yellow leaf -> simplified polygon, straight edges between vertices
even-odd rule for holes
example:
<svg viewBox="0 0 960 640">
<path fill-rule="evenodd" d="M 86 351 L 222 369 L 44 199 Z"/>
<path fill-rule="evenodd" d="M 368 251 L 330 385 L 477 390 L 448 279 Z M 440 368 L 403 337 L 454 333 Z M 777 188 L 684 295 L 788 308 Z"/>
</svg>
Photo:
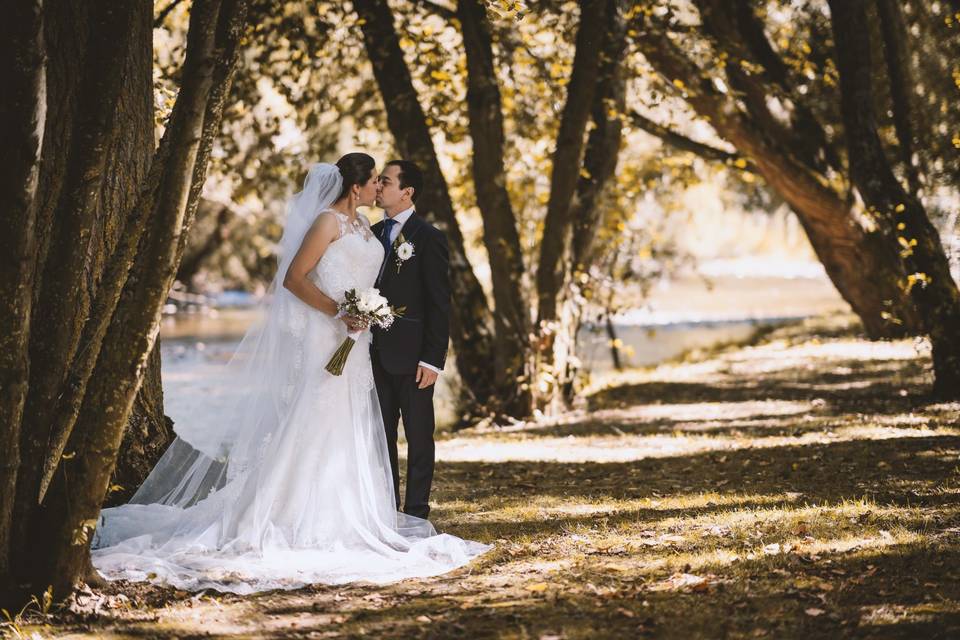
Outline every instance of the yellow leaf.
<svg viewBox="0 0 960 640">
<path fill-rule="evenodd" d="M 674 81 L 673 79 L 673 85 L 679 89 L 681 90 L 685 89 L 685 85 L 683 81 L 679 79 L 675 79 Z"/>
<path fill-rule="evenodd" d="M 537 583 L 527 586 L 527 590 L 537 593 L 545 592 L 548 587 L 547 583 L 543 582 Z"/>
<path fill-rule="evenodd" d="M 906 210 L 905 209 L 905 205 L 901 203 L 901 204 L 896 205 L 895 210 L 895 212 L 900 213 L 901 213 Z"/>
<path fill-rule="evenodd" d="M 747 166 L 747 161 L 742 158 L 738 158 L 734 163 L 735 166 L 741 169 L 745 169 Z"/>
</svg>

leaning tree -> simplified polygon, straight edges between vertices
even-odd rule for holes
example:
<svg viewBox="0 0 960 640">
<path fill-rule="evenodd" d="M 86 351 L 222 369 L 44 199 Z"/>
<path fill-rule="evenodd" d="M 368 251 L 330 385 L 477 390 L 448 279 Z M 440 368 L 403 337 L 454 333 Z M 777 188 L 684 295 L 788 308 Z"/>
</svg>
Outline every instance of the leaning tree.
<svg viewBox="0 0 960 640">
<path fill-rule="evenodd" d="M 924 127 L 950 119 L 935 67 L 923 80 L 932 104 L 912 105 L 908 86 L 914 58 L 926 46 L 935 21 L 918 3 L 906 3 L 920 37 L 913 37 L 900 6 L 893 2 L 877 2 L 877 16 L 856 2 L 824 2 L 800 9 L 782 6 L 794 19 L 776 26 L 766 9 L 777 4 L 748 1 L 693 0 L 693 18 L 667 2 L 650 2 L 634 13 L 631 23 L 634 43 L 660 79 L 659 90 L 682 102 L 743 156 L 742 160 L 791 206 L 836 288 L 858 316 L 870 338 L 929 334 L 934 352 L 935 394 L 955 397 L 960 391 L 960 345 L 957 341 L 960 304 L 943 245 L 925 210 L 924 198 L 933 203 L 939 179 L 956 192 L 955 169 L 935 169 L 937 155 L 945 152 Z M 668 143 L 682 137 L 660 123 L 645 128 Z M 892 113 L 893 141 L 880 136 L 881 114 Z M 638 122 L 651 119 L 635 113 Z"/>
</svg>

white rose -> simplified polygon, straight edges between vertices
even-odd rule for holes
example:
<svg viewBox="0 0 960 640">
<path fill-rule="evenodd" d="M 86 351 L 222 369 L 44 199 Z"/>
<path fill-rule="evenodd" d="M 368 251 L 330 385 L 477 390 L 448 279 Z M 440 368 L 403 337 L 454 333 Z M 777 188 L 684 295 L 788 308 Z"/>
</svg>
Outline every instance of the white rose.
<svg viewBox="0 0 960 640">
<path fill-rule="evenodd" d="M 405 242 L 397 248 L 397 255 L 400 260 L 405 261 L 412 257 L 414 254 L 414 248 L 412 244 L 408 242 Z"/>
<path fill-rule="evenodd" d="M 359 293 L 357 301 L 357 309 L 365 314 L 376 308 L 375 301 L 375 297 L 379 297 L 376 291 L 369 290 L 365 290 Z"/>
</svg>

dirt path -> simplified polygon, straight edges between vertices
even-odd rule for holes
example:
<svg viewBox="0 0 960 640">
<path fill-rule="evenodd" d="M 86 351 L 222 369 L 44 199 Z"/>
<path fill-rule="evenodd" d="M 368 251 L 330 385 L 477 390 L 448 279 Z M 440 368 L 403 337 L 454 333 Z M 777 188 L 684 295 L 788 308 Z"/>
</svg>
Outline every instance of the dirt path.
<svg viewBox="0 0 960 640">
<path fill-rule="evenodd" d="M 732 347 L 647 371 L 625 373 L 596 386 L 582 411 L 551 423 L 464 432 L 439 443 L 435 520 L 441 530 L 496 544 L 496 549 L 468 568 L 436 579 L 411 581 L 388 586 L 317 587 L 248 597 L 185 594 L 162 588 L 115 584 L 109 592 L 81 594 L 72 614 L 26 615 L 18 630 L 27 636 L 73 638 L 316 638 L 335 637 L 420 638 L 813 638 L 817 637 L 934 638 L 960 637 L 960 404 L 928 404 L 929 358 L 911 342 L 869 344 L 841 320 L 781 328 L 749 346 Z"/>
</svg>

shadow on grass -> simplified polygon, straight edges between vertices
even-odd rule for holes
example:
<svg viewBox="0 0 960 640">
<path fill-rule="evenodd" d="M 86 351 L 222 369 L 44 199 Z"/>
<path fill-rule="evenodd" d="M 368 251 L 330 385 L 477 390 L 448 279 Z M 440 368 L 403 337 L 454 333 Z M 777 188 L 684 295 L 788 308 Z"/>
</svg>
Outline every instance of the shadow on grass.
<svg viewBox="0 0 960 640">
<path fill-rule="evenodd" d="M 548 496 L 569 500 L 660 498 L 671 495 L 705 493 L 779 494 L 798 491 L 808 501 L 834 501 L 869 496 L 876 500 L 907 504 L 920 504 L 936 496 L 904 490 L 904 482 L 920 482 L 949 477 L 957 466 L 960 436 L 908 437 L 792 445 L 707 452 L 670 457 L 649 458 L 628 462 L 584 463 L 534 461 L 462 462 L 439 462 L 437 468 L 438 501 L 457 499 L 481 502 L 490 498 Z"/>
<path fill-rule="evenodd" d="M 408 596 L 402 584 L 379 590 L 391 606 L 349 612 L 351 630 L 376 637 L 429 638 L 469 637 L 473 638 L 562 636 L 568 638 L 628 637 L 695 638 L 758 637 L 783 638 L 953 638 L 960 629 L 960 582 L 957 578 L 960 548 L 954 544 L 936 546 L 900 545 L 875 553 L 824 554 L 814 562 L 796 555 L 738 563 L 737 580 L 720 580 L 703 589 L 690 592 L 657 590 L 655 582 L 640 577 L 616 575 L 588 566 L 571 569 L 567 582 L 536 596 L 526 595 L 454 598 L 436 594 Z M 265 608 L 264 614 L 272 616 L 339 612 L 335 602 L 320 592 L 321 602 L 298 607 Z M 918 565 L 926 568 L 921 579 L 939 591 L 919 589 L 907 576 L 916 575 Z M 304 634 L 330 632 L 329 626 L 306 626 L 296 630 Z M 288 630 L 261 635 L 268 638 L 289 638 Z"/>
<path fill-rule="evenodd" d="M 682 404 L 708 402 L 729 403 L 765 400 L 810 401 L 817 399 L 825 400 L 834 413 L 843 413 L 850 409 L 860 409 L 865 401 L 884 413 L 907 411 L 928 401 L 929 385 L 927 365 L 916 361 L 892 360 L 861 361 L 852 359 L 837 359 L 822 368 L 793 367 L 759 372 L 754 376 L 732 375 L 713 382 L 653 382 L 623 385 L 599 391 L 589 398 L 590 410 L 654 404 Z M 910 395 L 900 396 L 900 389 L 907 389 Z M 834 373 L 830 369 L 843 372 Z"/>
</svg>

